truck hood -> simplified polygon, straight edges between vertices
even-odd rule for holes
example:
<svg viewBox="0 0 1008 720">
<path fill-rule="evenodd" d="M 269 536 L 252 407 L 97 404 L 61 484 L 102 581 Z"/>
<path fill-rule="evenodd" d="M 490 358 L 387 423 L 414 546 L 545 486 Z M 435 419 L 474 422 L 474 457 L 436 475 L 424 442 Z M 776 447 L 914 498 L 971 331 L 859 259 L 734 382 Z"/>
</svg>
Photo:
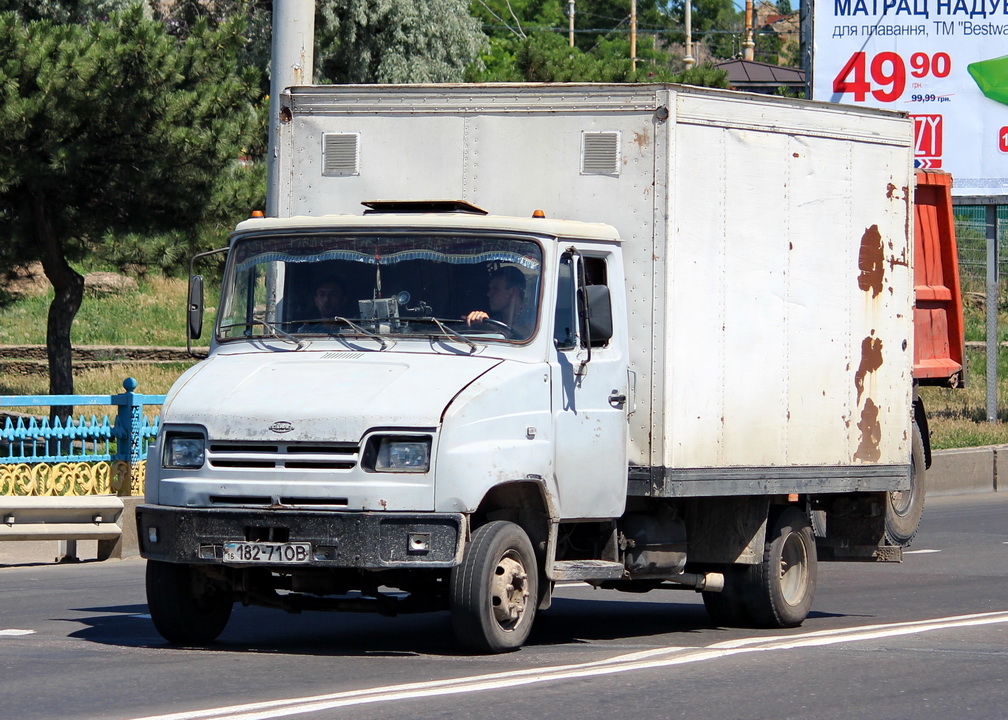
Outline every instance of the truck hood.
<svg viewBox="0 0 1008 720">
<path fill-rule="evenodd" d="M 459 391 L 500 362 L 500 359 L 434 354 L 359 352 L 298 352 L 270 353 L 257 352 L 237 354 L 217 353 L 181 378 L 167 398 L 162 417 L 164 423 L 203 425 L 211 439 L 244 440 L 358 442 L 367 430 L 375 427 L 396 428 L 438 427 L 445 407 Z"/>
</svg>

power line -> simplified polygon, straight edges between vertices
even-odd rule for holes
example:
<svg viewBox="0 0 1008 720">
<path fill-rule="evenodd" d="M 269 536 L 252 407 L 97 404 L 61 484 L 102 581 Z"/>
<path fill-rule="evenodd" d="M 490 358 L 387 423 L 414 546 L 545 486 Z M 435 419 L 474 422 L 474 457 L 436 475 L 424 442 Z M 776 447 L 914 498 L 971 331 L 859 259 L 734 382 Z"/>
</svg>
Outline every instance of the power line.
<svg viewBox="0 0 1008 720">
<path fill-rule="evenodd" d="M 574 34 L 597 33 L 605 34 L 610 33 L 630 34 L 630 28 L 584 28 L 574 30 Z M 551 32 L 563 34 L 567 34 L 570 30 L 565 27 L 545 26 L 524 27 L 527 32 Z M 638 27 L 636 32 L 653 34 L 668 33 L 683 33 L 680 28 L 643 28 Z M 737 34 L 744 33 L 745 29 L 741 25 L 738 29 L 732 30 L 712 29 L 693 32 L 700 35 L 717 34 Z M 781 33 L 770 30 L 754 29 L 754 35 L 780 35 Z M 500 30 L 509 28 L 495 25 L 483 24 L 483 30 Z"/>
</svg>

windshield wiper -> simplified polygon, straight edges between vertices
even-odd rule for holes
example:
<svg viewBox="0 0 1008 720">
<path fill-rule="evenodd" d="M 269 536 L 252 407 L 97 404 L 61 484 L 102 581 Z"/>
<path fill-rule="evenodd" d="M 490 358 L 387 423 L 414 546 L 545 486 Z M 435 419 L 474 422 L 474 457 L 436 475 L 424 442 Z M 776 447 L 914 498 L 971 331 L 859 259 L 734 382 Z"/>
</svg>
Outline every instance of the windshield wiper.
<svg viewBox="0 0 1008 720">
<path fill-rule="evenodd" d="M 248 329 L 251 325 L 259 325 L 270 331 L 270 336 L 279 339 L 287 340 L 296 344 L 298 350 L 302 349 L 305 345 L 304 341 L 283 330 L 275 324 L 265 321 L 257 319 L 252 319 L 244 323 L 233 323 L 221 326 L 221 330 L 237 327 L 244 327 Z"/>
<path fill-rule="evenodd" d="M 431 317 L 419 318 L 413 320 L 421 322 L 426 321 L 434 323 L 446 336 L 455 338 L 470 346 L 470 355 L 477 351 L 478 347 L 474 342 L 457 331 L 448 327 L 437 318 L 432 316 Z"/>
<path fill-rule="evenodd" d="M 329 322 L 333 321 L 345 323 L 347 325 L 359 334 L 375 340 L 379 343 L 383 351 L 388 348 L 388 344 L 384 338 L 380 335 L 367 330 L 345 317 L 340 316 L 336 316 L 331 318 L 323 318 L 312 322 Z"/>
</svg>

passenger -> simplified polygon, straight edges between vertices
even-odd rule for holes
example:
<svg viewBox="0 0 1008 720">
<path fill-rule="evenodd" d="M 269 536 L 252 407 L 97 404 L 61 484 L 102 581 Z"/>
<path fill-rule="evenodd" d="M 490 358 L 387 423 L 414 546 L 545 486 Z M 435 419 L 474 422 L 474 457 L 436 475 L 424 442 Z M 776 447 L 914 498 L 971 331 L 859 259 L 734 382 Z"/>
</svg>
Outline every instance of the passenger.
<svg viewBox="0 0 1008 720">
<path fill-rule="evenodd" d="M 465 317 L 466 323 L 470 327 L 486 320 L 494 320 L 507 326 L 512 330 L 514 339 L 523 339 L 530 336 L 535 326 L 534 307 L 529 308 L 525 307 L 526 284 L 524 274 L 515 266 L 503 266 L 492 273 L 489 280 L 487 292 L 488 304 L 488 311 L 474 310 Z"/>
<path fill-rule="evenodd" d="M 330 332 L 341 325 L 333 319 L 343 315 L 346 295 L 344 284 L 339 278 L 329 277 L 322 280 L 316 285 L 313 297 L 314 306 L 317 311 L 317 316 L 299 328 L 299 332 L 311 333 Z"/>
</svg>

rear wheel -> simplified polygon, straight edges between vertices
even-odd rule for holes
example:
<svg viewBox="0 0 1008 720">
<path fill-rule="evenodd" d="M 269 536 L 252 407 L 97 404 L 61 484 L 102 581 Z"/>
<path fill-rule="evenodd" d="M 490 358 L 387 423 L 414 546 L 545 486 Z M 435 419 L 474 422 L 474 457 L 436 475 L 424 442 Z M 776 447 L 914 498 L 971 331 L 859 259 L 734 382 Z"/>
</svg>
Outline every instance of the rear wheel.
<svg viewBox="0 0 1008 720">
<path fill-rule="evenodd" d="M 156 629 L 169 642 L 180 644 L 203 644 L 214 641 L 225 628 L 232 612 L 233 600 L 227 591 L 213 584 L 202 573 L 188 565 L 148 560 L 146 571 L 146 591 L 149 610 Z"/>
<path fill-rule="evenodd" d="M 763 563 L 746 567 L 746 607 L 754 623 L 764 627 L 782 628 L 799 626 L 807 616 L 814 596 L 817 574 L 817 559 L 814 537 L 810 521 L 806 514 L 794 507 L 786 507 L 777 517 L 770 527 L 765 545 Z"/>
<path fill-rule="evenodd" d="M 891 545 L 908 546 L 917 533 L 923 512 L 926 492 L 926 474 L 923 439 L 917 425 L 913 425 L 911 456 L 910 487 L 904 491 L 895 491 L 888 493 L 885 523 L 885 539 Z"/>
<path fill-rule="evenodd" d="M 527 638 L 534 620 L 538 598 L 538 569 L 532 545 L 523 529 L 516 524 L 504 521 L 495 521 L 477 528 L 465 550 L 462 563 L 452 570 L 450 607 L 452 624 L 458 642 L 465 647 L 480 652 L 498 653 L 519 649 Z"/>
</svg>

